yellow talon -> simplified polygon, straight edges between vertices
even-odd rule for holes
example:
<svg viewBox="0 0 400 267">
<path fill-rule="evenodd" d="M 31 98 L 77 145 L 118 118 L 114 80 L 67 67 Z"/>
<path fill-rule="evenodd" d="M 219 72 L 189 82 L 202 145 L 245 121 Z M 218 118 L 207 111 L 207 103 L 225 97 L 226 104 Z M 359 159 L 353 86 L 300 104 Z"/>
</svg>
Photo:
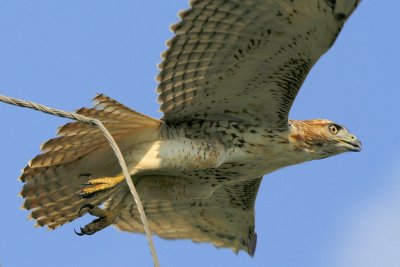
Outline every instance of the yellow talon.
<svg viewBox="0 0 400 267">
<path fill-rule="evenodd" d="M 83 187 L 81 194 L 81 196 L 88 198 L 94 196 L 94 194 L 98 193 L 100 192 L 114 187 L 125 179 L 123 175 L 121 175 L 123 174 L 112 177 L 104 177 L 92 179 L 89 180 L 84 184 L 88 186 L 84 188 Z"/>
</svg>

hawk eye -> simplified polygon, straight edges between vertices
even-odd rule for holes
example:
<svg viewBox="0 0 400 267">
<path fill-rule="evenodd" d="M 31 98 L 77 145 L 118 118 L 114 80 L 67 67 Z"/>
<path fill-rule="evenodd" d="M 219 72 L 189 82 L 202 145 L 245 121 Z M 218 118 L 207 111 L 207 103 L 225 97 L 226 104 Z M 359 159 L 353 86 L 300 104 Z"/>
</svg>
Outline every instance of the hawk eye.
<svg viewBox="0 0 400 267">
<path fill-rule="evenodd" d="M 330 124 L 328 127 L 329 131 L 333 134 L 337 134 L 338 132 L 341 128 L 339 125 L 334 124 Z"/>
</svg>

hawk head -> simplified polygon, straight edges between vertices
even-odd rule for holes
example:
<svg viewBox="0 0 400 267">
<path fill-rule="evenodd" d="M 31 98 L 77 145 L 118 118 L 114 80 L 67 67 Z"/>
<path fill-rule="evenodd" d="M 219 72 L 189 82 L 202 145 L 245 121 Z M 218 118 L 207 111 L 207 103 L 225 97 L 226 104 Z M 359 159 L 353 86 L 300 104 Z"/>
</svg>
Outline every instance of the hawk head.
<svg viewBox="0 0 400 267">
<path fill-rule="evenodd" d="M 292 120 L 289 122 L 291 126 L 290 142 L 296 150 L 301 150 L 306 151 L 311 154 L 313 159 L 320 159 L 335 155 L 349 151 L 357 152 L 361 151 L 362 146 L 361 143 L 356 136 L 350 133 L 345 127 L 328 120 L 317 119 L 315 120 L 310 120 L 300 121 Z"/>
</svg>

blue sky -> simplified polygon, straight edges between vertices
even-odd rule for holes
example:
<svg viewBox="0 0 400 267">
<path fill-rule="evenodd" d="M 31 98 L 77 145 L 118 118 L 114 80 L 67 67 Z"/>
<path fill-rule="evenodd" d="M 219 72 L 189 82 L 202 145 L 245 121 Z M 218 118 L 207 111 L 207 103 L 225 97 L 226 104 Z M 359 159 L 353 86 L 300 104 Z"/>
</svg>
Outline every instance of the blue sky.
<svg viewBox="0 0 400 267">
<path fill-rule="evenodd" d="M 290 117 L 296 119 L 329 118 L 346 126 L 363 141 L 364 148 L 361 153 L 351 153 L 287 168 L 266 176 L 259 193 L 256 206 L 256 227 L 258 234 L 258 245 L 255 257 L 251 258 L 244 253 L 237 255 L 226 249 L 217 249 L 207 244 L 196 244 L 189 241 L 166 241 L 155 237 L 155 243 L 162 266 L 296 266 L 300 267 L 373 266 L 400 266 L 400 178 L 399 125 L 398 121 L 400 92 L 399 87 L 399 16 L 400 2 L 392 0 L 381 2 L 364 0 L 348 22 L 335 45 L 315 66 L 305 83 L 293 107 Z M 50 1 L 6 0 L 0 2 L 0 94 L 17 97 L 68 110 L 90 105 L 92 97 L 97 93 L 104 93 L 141 112 L 158 117 L 155 89 L 156 64 L 160 61 L 159 55 L 165 48 L 165 41 L 172 36 L 167 26 L 177 21 L 177 11 L 187 7 L 187 1 L 170 0 L 166 1 L 110 1 L 90 0 Z M 0 134 L 0 211 L 0 266 L 151 266 L 152 262 L 144 236 L 119 232 L 111 227 L 93 236 L 80 238 L 72 232 L 92 219 L 87 216 L 53 231 L 33 227 L 33 221 L 25 220 L 29 212 L 18 209 L 23 200 L 17 196 L 23 184 L 17 180 L 21 170 L 32 157 L 39 153 L 39 145 L 55 135 L 56 128 L 68 121 L 31 111 L 0 104 L 1 125 Z"/>
</svg>

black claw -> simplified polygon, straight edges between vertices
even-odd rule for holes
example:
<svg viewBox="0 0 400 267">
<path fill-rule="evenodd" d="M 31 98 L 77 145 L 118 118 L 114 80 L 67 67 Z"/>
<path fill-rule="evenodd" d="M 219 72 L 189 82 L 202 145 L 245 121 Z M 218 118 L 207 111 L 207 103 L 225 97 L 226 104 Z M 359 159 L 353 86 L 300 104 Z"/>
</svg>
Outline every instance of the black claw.
<svg viewBox="0 0 400 267">
<path fill-rule="evenodd" d="M 85 235 L 92 235 L 96 232 L 90 231 L 92 232 L 86 232 Z"/>
<path fill-rule="evenodd" d="M 93 193 L 89 194 L 85 193 L 80 193 L 79 196 L 86 199 L 89 199 L 94 197 L 97 196 L 97 193 Z"/>
<path fill-rule="evenodd" d="M 89 210 L 95 208 L 95 206 L 91 204 L 87 203 L 87 204 L 82 205 L 78 212 L 79 217 L 80 216 L 83 214 L 81 214 L 82 210 L 88 208 Z M 82 231 L 82 228 L 81 229 Z"/>
<path fill-rule="evenodd" d="M 92 235 L 106 227 L 112 223 L 112 218 L 114 217 L 109 217 L 108 213 L 104 212 L 102 209 L 98 208 L 97 209 L 95 205 L 88 203 L 81 206 L 78 212 L 78 216 L 82 216 L 83 211 L 87 212 L 92 215 L 98 217 L 95 219 L 90 223 L 83 227 L 80 227 L 80 232 L 79 232 L 74 229 L 75 234 L 79 236 L 88 235 Z"/>
<path fill-rule="evenodd" d="M 81 232 L 78 232 L 74 229 L 75 234 L 79 236 L 82 236 L 86 234 L 84 233 L 83 232 L 82 226 L 80 229 L 81 229 Z"/>
<path fill-rule="evenodd" d="M 77 195 L 85 199 L 89 199 L 97 196 L 100 194 L 107 192 L 113 188 L 109 188 L 107 189 L 106 189 L 92 193 L 77 193 Z"/>
<path fill-rule="evenodd" d="M 75 192 L 74 194 L 79 197 L 87 199 L 91 198 L 95 196 L 97 195 L 95 193 L 91 194 L 82 193 L 81 191 L 81 193 Z"/>
<path fill-rule="evenodd" d="M 83 173 L 79 174 L 79 177 L 83 177 L 81 178 L 85 177 L 89 177 L 93 175 L 94 174 L 88 173 Z"/>
<path fill-rule="evenodd" d="M 92 235 L 96 232 L 94 231 L 89 231 L 85 230 L 85 228 L 80 227 L 80 231 L 82 232 L 78 232 L 74 229 L 75 234 L 79 235 L 78 236 L 88 235 Z"/>
<path fill-rule="evenodd" d="M 88 235 L 92 235 L 96 232 L 90 231 L 85 230 L 85 228 L 80 227 L 80 231 L 82 232 L 77 232 L 74 228 L 74 232 L 79 236 Z"/>
</svg>

